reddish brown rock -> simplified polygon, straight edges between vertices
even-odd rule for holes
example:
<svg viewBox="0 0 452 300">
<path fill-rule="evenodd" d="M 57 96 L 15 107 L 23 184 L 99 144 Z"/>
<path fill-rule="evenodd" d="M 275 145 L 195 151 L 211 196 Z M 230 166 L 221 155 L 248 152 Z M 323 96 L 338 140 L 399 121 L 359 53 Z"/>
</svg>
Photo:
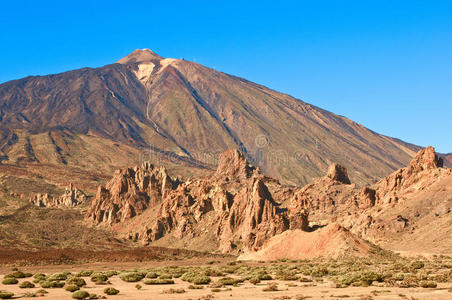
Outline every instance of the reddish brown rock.
<svg viewBox="0 0 452 300">
<path fill-rule="evenodd" d="M 434 180 L 439 174 L 439 168 L 441 168 L 443 164 L 442 159 L 437 156 L 433 147 L 430 146 L 419 151 L 407 167 L 398 170 L 378 182 L 375 186 L 377 202 L 385 204 L 389 204 L 397 202 L 406 189 L 413 187 L 418 184 L 423 188 L 427 188 L 428 182 L 433 182 Z M 429 180 L 430 177 L 433 180 Z"/>
<path fill-rule="evenodd" d="M 239 260 L 262 260 L 267 261 L 281 259 L 310 259 L 322 257 L 335 258 L 349 256 L 368 257 L 373 249 L 372 244 L 351 233 L 340 225 L 333 223 L 325 227 L 311 232 L 299 230 L 288 230 L 271 238 L 263 245 L 262 249 L 256 252 L 249 252 L 239 256 Z"/>
<path fill-rule="evenodd" d="M 351 184 L 350 180 L 347 173 L 346 169 L 342 166 L 340 164 L 334 163 L 329 166 L 326 176 L 331 179 L 338 182 L 346 184 Z"/>
<path fill-rule="evenodd" d="M 357 236 L 375 242 L 388 242 L 412 233 L 426 234 L 418 230 L 421 220 L 439 219 L 440 224 L 447 224 L 452 198 L 447 199 L 452 181 L 451 169 L 440 168 L 441 162 L 434 153 L 433 148 L 428 148 L 419 152 L 408 166 L 395 172 L 374 185 L 360 188 L 350 183 L 345 168 L 336 164 L 331 165 L 326 175 L 301 188 L 291 188 L 261 174 L 258 169 L 249 164 L 242 153 L 232 150 L 227 151 L 220 156 L 217 171 L 209 176 L 198 179 L 191 179 L 181 183 L 169 177 L 163 169 L 149 166 L 118 171 L 105 188 L 100 188 L 87 217 L 97 223 L 104 222 L 114 224 L 113 229 L 125 236 L 158 246 L 167 246 L 203 250 L 220 250 L 224 252 L 246 252 L 260 250 L 267 240 L 289 230 L 310 232 L 326 224 L 337 223 Z M 296 237 L 309 237 L 297 232 Z M 432 210 L 425 210 L 426 206 L 432 206 Z M 312 221 L 312 227 L 307 226 Z"/>
<path fill-rule="evenodd" d="M 134 168 L 128 168 L 121 170 L 117 170 L 112 180 L 104 187 L 100 186 L 87 214 L 87 218 L 97 223 L 105 222 L 111 224 L 126 220 L 135 216 L 141 213 L 149 207 L 159 204 L 165 196 L 179 184 L 178 180 L 170 177 L 167 173 L 166 169 L 162 167 L 157 167 L 145 162 L 142 166 L 138 166 Z"/>
<path fill-rule="evenodd" d="M 59 208 L 68 207 L 74 207 L 79 206 L 85 203 L 87 199 L 86 194 L 82 191 L 74 187 L 71 183 L 65 190 L 63 194 L 59 196 L 52 196 L 46 193 L 44 194 L 37 194 L 33 196 L 30 200 L 31 203 L 40 207 L 61 207 Z"/>
<path fill-rule="evenodd" d="M 211 176 L 178 184 L 163 184 L 174 181 L 162 171 L 157 172 L 159 176 L 153 170 L 155 186 L 153 196 L 150 195 L 149 189 L 143 181 L 147 173 L 143 171 L 146 167 L 125 170 L 117 172 L 106 188 L 100 187 L 97 195 L 91 206 L 88 217 L 97 223 L 105 221 L 110 224 L 120 221 L 123 228 L 133 228 L 134 232 L 127 235 L 147 243 L 163 243 L 163 240 L 182 241 L 189 244 L 201 239 L 206 244 L 210 243 L 223 252 L 244 249 L 258 249 L 269 238 L 290 228 L 307 229 L 307 213 L 299 211 L 291 215 L 289 211 L 274 199 L 266 183 L 277 186 L 277 182 L 260 174 L 259 170 L 249 164 L 242 153 L 236 150 L 228 150 L 219 157 L 217 171 Z M 128 224 L 137 216 L 139 217 L 138 226 Z"/>
</svg>

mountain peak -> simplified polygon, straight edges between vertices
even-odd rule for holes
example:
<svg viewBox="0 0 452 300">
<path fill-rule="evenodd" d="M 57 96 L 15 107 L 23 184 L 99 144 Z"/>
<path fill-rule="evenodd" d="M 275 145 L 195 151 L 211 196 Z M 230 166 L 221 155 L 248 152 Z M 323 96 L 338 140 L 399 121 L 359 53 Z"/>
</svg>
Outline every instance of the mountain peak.
<svg viewBox="0 0 452 300">
<path fill-rule="evenodd" d="M 117 61 L 117 63 L 124 64 L 134 63 L 145 62 L 149 62 L 155 60 L 159 60 L 163 59 L 163 58 L 151 50 L 149 49 L 136 49 L 135 51 L 123 58 Z"/>
</svg>

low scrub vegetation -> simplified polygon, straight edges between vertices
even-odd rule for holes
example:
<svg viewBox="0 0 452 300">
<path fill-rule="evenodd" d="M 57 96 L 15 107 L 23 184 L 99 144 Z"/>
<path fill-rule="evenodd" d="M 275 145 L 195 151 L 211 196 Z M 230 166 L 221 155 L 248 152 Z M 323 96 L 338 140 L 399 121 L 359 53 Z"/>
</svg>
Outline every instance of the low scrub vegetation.
<svg viewBox="0 0 452 300">
<path fill-rule="evenodd" d="M 14 295 L 14 293 L 6 291 L 0 291 L 0 299 L 11 299 Z"/>
<path fill-rule="evenodd" d="M 34 288 L 35 286 L 35 284 L 34 284 L 29 281 L 24 281 L 20 283 L 19 287 L 22 288 Z"/>
<path fill-rule="evenodd" d="M 104 293 L 108 295 L 115 295 L 119 294 L 120 291 L 112 287 L 109 287 L 104 289 Z"/>
<path fill-rule="evenodd" d="M 66 282 L 58 281 L 49 281 L 48 280 L 40 282 L 41 287 L 44 288 L 60 288 L 64 287 L 65 283 Z"/>
<path fill-rule="evenodd" d="M 87 291 L 81 290 L 77 290 L 79 291 L 75 291 L 72 295 L 72 298 L 75 299 L 86 299 L 90 297 L 90 295 Z"/>
<path fill-rule="evenodd" d="M 67 285 L 65 288 L 65 290 L 70 292 L 74 292 L 81 289 L 80 288 L 80 287 L 76 285 Z"/>
<path fill-rule="evenodd" d="M 142 280 L 142 279 L 146 276 L 142 274 L 144 273 L 134 272 L 127 272 L 119 275 L 120 279 L 126 282 L 137 282 Z"/>
<path fill-rule="evenodd" d="M 207 264 L 203 266 L 171 266 L 141 269 L 134 269 L 118 271 L 114 270 L 98 272 L 89 271 L 82 271 L 72 274 L 68 272 L 59 272 L 51 274 L 37 273 L 28 280 L 22 279 L 33 276 L 16 269 L 4 276 L 2 283 L 6 285 L 19 283 L 19 287 L 25 289 L 37 286 L 44 288 L 62 288 L 71 293 L 74 299 L 99 299 L 111 295 L 115 295 L 120 292 L 112 286 L 103 289 L 103 295 L 98 295 L 82 290 L 87 285 L 91 287 L 95 284 L 110 284 L 119 278 L 126 283 L 133 283 L 137 290 L 142 289 L 142 284 L 149 285 L 169 285 L 183 281 L 187 290 L 182 289 L 177 285 L 161 292 L 165 294 L 189 293 L 196 289 L 203 289 L 207 287 L 213 292 L 225 292 L 241 286 L 248 288 L 252 285 L 262 286 L 259 291 L 271 292 L 293 288 L 311 286 L 327 283 L 337 288 L 342 288 L 355 286 L 379 288 L 415 288 L 436 289 L 440 283 L 452 283 L 452 259 L 444 256 L 438 256 L 431 259 L 420 258 L 412 259 L 393 256 L 377 259 L 319 259 L 314 261 L 302 260 L 297 261 L 289 260 L 281 260 L 263 263 L 256 263 L 238 262 L 226 264 L 217 263 Z M 45 294 L 45 290 L 34 292 L 22 293 L 28 297 L 34 297 Z M 281 281 L 286 281 L 283 288 L 279 289 L 277 283 L 281 285 Z M 7 298 L 8 292 L 3 292 Z"/>
<path fill-rule="evenodd" d="M 81 287 L 86 286 L 86 282 L 83 278 L 79 277 L 71 277 L 66 280 L 66 284 L 71 285 L 75 285 L 79 287 Z"/>
<path fill-rule="evenodd" d="M 2 284 L 6 285 L 10 285 L 17 284 L 18 282 L 18 280 L 16 278 L 12 277 L 7 277 L 2 280 Z"/>
<path fill-rule="evenodd" d="M 151 285 L 168 284 L 174 284 L 174 280 L 170 279 L 147 279 L 146 281 L 145 279 L 143 283 L 147 285 Z"/>
</svg>

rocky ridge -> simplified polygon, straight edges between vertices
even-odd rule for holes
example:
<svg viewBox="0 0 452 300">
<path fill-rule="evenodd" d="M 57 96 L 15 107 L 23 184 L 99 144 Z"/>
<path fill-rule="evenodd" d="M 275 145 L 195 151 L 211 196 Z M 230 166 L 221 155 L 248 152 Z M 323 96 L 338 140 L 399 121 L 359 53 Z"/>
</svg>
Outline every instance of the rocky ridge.
<svg viewBox="0 0 452 300">
<path fill-rule="evenodd" d="M 106 187 L 100 187 L 91 205 L 87 218 L 97 224 L 110 225 L 121 234 L 148 244 L 190 248 L 198 246 L 201 241 L 207 245 L 205 250 L 219 250 L 223 252 L 240 252 L 249 253 L 265 249 L 267 240 L 277 241 L 279 235 L 284 234 L 285 240 L 307 238 L 316 240 L 322 235 L 359 242 L 359 238 L 378 243 L 385 241 L 392 248 L 397 248 L 389 239 L 390 234 L 399 233 L 400 239 L 416 230 L 416 226 L 430 218 L 430 214 L 419 207 L 426 199 L 423 193 L 432 188 L 430 206 L 443 207 L 442 216 L 450 218 L 451 199 L 436 198 L 438 188 L 447 195 L 448 188 L 444 189 L 444 185 L 452 182 L 452 170 L 441 167 L 442 163 L 431 146 L 419 151 L 408 166 L 392 173 L 374 185 L 360 188 L 351 182 L 345 168 L 338 164 L 331 164 L 326 175 L 301 188 L 289 187 L 261 174 L 260 170 L 247 162 L 243 153 L 236 150 L 229 150 L 220 155 L 217 171 L 203 178 L 184 181 L 170 177 L 164 169 L 147 164 L 118 171 Z M 334 227 L 327 234 L 320 228 L 330 224 L 337 224 L 338 228 Z M 277 242 L 271 242 L 272 247 L 283 247 Z M 343 246 L 344 252 L 352 249 Z M 326 249 L 324 253 L 333 253 Z M 445 242 L 450 243 L 450 237 Z"/>
<path fill-rule="evenodd" d="M 188 239 L 196 236 L 212 234 L 218 249 L 224 252 L 228 252 L 240 246 L 247 249 L 258 249 L 268 238 L 291 228 L 305 229 L 307 225 L 307 214 L 300 212 L 292 215 L 276 201 L 266 184 L 275 182 L 260 173 L 258 169 L 249 164 L 242 153 L 236 150 L 228 150 L 220 156 L 217 170 L 214 174 L 200 179 L 181 182 L 168 176 L 163 168 L 158 169 L 159 176 L 147 174 L 146 170 L 157 170 L 146 164 L 140 167 L 118 171 L 106 187 L 101 187 L 91 205 L 87 218 L 97 223 L 107 222 L 109 224 L 126 221 L 141 213 L 148 208 L 154 208 L 156 213 L 153 219 L 146 222 L 141 231 L 136 232 L 133 237 L 145 243 L 153 242 L 169 235 L 177 239 Z M 200 232 L 200 227 L 209 228 L 207 233 Z M 154 182 L 151 189 L 148 182 Z"/>
<path fill-rule="evenodd" d="M 86 203 L 87 199 L 87 195 L 81 190 L 74 187 L 71 183 L 65 190 L 63 194 L 59 196 L 52 196 L 47 193 L 43 194 L 39 193 L 34 195 L 30 200 L 31 203 L 37 206 L 42 207 L 58 207 L 62 208 L 67 207 L 74 207 L 79 206 Z"/>
<path fill-rule="evenodd" d="M 358 236 L 393 249 L 404 249 L 404 244 L 399 241 L 404 239 L 407 245 L 411 245 L 422 242 L 426 234 L 436 240 L 434 248 L 431 244 L 424 244 L 430 251 L 450 249 L 452 242 L 449 234 L 452 229 L 450 225 L 452 201 L 452 169 L 444 168 L 442 161 L 435 152 L 433 147 L 428 147 L 419 151 L 407 167 L 398 170 L 371 186 L 360 188 L 353 184 L 348 183 L 347 178 L 343 182 L 333 179 L 340 177 L 337 173 L 340 168 L 336 167 L 329 168 L 336 171 L 294 192 L 294 196 L 290 201 L 289 207 L 294 210 L 304 209 L 309 212 L 309 220 L 311 224 L 322 225 L 337 222 Z M 436 223 L 441 230 L 436 230 L 431 225 Z"/>
</svg>

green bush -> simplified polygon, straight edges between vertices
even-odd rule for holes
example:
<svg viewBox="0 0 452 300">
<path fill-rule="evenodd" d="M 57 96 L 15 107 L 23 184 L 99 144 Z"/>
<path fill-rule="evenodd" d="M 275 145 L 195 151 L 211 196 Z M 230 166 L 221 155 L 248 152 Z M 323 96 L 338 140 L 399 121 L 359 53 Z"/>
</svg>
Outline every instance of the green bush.
<svg viewBox="0 0 452 300">
<path fill-rule="evenodd" d="M 111 270 L 109 271 L 104 272 L 105 275 L 110 278 L 111 277 L 119 274 L 117 271 Z"/>
<path fill-rule="evenodd" d="M 72 285 L 67 285 L 65 288 L 65 290 L 70 292 L 74 292 L 80 289 L 80 287 L 76 285 L 70 284 Z"/>
<path fill-rule="evenodd" d="M 151 285 L 168 284 L 174 284 L 174 280 L 170 279 L 148 279 L 143 282 L 143 283 L 147 285 Z"/>
<path fill-rule="evenodd" d="M 172 279 L 172 276 L 169 274 L 162 274 L 157 277 L 160 279 Z"/>
<path fill-rule="evenodd" d="M 135 272 L 125 272 L 127 273 L 122 273 L 119 275 L 120 279 L 126 282 L 136 282 L 141 281 L 144 277 L 145 276 L 141 273 Z"/>
<path fill-rule="evenodd" d="M 13 297 L 14 295 L 14 293 L 5 291 L 0 291 L 0 299 L 9 299 Z"/>
<path fill-rule="evenodd" d="M 158 274 L 154 272 L 149 272 L 146 274 L 146 278 L 153 279 L 157 278 L 158 276 Z"/>
<path fill-rule="evenodd" d="M 26 281 L 22 282 L 19 286 L 21 288 L 34 288 L 35 286 L 34 284 L 28 281 Z"/>
<path fill-rule="evenodd" d="M 209 269 L 211 268 L 208 269 L 203 272 L 205 274 L 203 275 L 209 276 L 213 276 L 217 277 L 224 276 L 224 275 L 220 270 L 216 269 Z"/>
<path fill-rule="evenodd" d="M 66 284 L 71 285 L 75 285 L 79 287 L 85 286 L 86 285 L 86 281 L 83 278 L 79 277 L 71 277 L 66 280 Z"/>
<path fill-rule="evenodd" d="M 320 266 L 316 266 L 311 270 L 311 274 L 310 275 L 314 277 L 322 277 L 328 275 L 328 269 L 325 267 Z"/>
<path fill-rule="evenodd" d="M 6 277 L 8 278 L 4 278 L 2 282 L 2 284 L 7 285 L 17 284 L 18 282 L 18 280 L 16 278 L 12 277 Z"/>
<path fill-rule="evenodd" d="M 238 285 L 236 284 L 241 283 L 245 280 L 241 279 L 236 279 L 228 277 L 223 277 L 218 280 L 217 283 L 223 285 Z"/>
<path fill-rule="evenodd" d="M 27 277 L 28 274 L 26 274 L 20 271 L 16 271 L 10 274 L 5 275 L 5 278 L 23 278 Z M 28 276 L 29 277 L 32 275 Z"/>
<path fill-rule="evenodd" d="M 112 287 L 109 287 L 104 289 L 104 293 L 108 295 L 117 295 L 120 291 Z"/>
<path fill-rule="evenodd" d="M 49 276 L 47 280 L 52 281 L 62 281 L 67 279 L 67 274 L 63 272 L 59 272 L 61 273 L 56 273 Z"/>
<path fill-rule="evenodd" d="M 414 288 L 419 286 L 419 283 L 417 279 L 412 277 L 408 277 L 403 280 L 404 281 L 399 281 L 397 285 L 402 288 Z"/>
<path fill-rule="evenodd" d="M 419 286 L 423 288 L 435 288 L 437 287 L 437 283 L 434 281 L 433 281 L 424 280 L 419 282 Z"/>
<path fill-rule="evenodd" d="M 40 284 L 42 288 L 60 288 L 64 287 L 65 283 L 66 282 L 58 281 L 42 281 Z"/>
<path fill-rule="evenodd" d="M 93 271 L 91 270 L 81 270 L 83 271 L 79 271 L 76 275 L 78 277 L 90 277 L 93 273 Z"/>
<path fill-rule="evenodd" d="M 340 287 L 344 287 L 349 286 L 357 282 L 361 282 L 361 276 L 360 274 L 355 272 L 351 272 L 346 274 L 345 275 L 334 278 L 333 280 L 339 288 Z"/>
<path fill-rule="evenodd" d="M 72 295 L 72 298 L 77 299 L 85 299 L 89 297 L 91 295 L 87 292 L 82 290 L 77 290 L 79 291 L 75 291 Z"/>
<path fill-rule="evenodd" d="M 360 277 L 363 286 L 369 286 L 375 281 L 381 282 L 383 281 L 383 277 L 382 275 L 375 272 L 366 272 L 361 275 L 361 279 Z"/>
<path fill-rule="evenodd" d="M 34 280 L 33 282 L 35 283 L 39 283 L 41 281 L 46 280 L 46 275 L 42 273 L 38 273 L 33 276 Z"/>
<path fill-rule="evenodd" d="M 279 274 L 277 277 L 278 280 L 289 281 L 294 281 L 299 279 L 299 276 L 286 273 L 282 273 L 284 274 Z"/>
<path fill-rule="evenodd" d="M 403 273 L 398 273 L 396 274 L 395 274 L 391 277 L 396 281 L 400 281 L 404 280 L 405 276 L 405 274 Z"/>
<path fill-rule="evenodd" d="M 269 274 L 262 274 L 257 277 L 261 280 L 273 280 L 272 276 Z"/>
<path fill-rule="evenodd" d="M 194 277 L 192 281 L 190 282 L 196 285 L 200 285 L 209 284 L 211 281 L 210 277 L 202 275 L 197 275 L 199 276 Z"/>
<path fill-rule="evenodd" d="M 180 277 L 181 280 L 189 282 L 193 282 L 191 281 L 199 274 L 193 271 L 190 271 L 185 273 Z"/>
<path fill-rule="evenodd" d="M 420 269 L 424 267 L 424 263 L 421 261 L 415 261 L 411 263 L 410 267 L 414 269 Z"/>
<path fill-rule="evenodd" d="M 188 289 L 202 289 L 205 287 L 201 286 L 198 286 L 190 285 L 189 284 Z"/>
<path fill-rule="evenodd" d="M 91 274 L 91 281 L 97 283 L 102 283 L 108 280 L 108 276 L 103 273 L 98 272 Z"/>
</svg>

